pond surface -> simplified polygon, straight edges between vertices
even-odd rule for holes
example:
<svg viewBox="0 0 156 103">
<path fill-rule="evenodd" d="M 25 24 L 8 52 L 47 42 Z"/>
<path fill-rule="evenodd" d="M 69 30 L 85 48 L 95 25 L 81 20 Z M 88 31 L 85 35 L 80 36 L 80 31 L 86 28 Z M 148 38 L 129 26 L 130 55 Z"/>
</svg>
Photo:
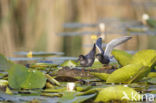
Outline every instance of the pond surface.
<svg viewBox="0 0 156 103">
<path fill-rule="evenodd" d="M 18 90 L 14 90 L 16 89 L 11 90 L 11 95 L 6 94 L 1 92 L 0 95 L 0 100 L 2 103 L 5 102 L 21 103 L 25 103 L 29 101 L 35 102 L 50 103 L 56 103 L 59 101 L 63 103 L 64 102 L 60 99 L 61 93 L 65 93 L 66 90 L 61 92 L 59 89 L 64 88 L 66 88 L 67 83 L 76 81 L 75 82 L 75 84 L 78 79 L 80 83 L 77 83 L 77 86 L 80 87 L 85 88 L 88 86 L 93 89 L 96 88 L 104 88 L 113 86 L 118 85 L 122 85 L 125 87 L 130 87 L 134 89 L 142 94 L 146 95 L 148 99 L 151 98 L 151 95 L 155 97 L 153 98 L 156 98 L 156 85 L 152 83 L 148 83 L 143 81 L 141 82 L 128 84 L 118 83 L 120 84 L 108 83 L 104 82 L 96 78 L 88 76 L 89 77 L 84 77 L 85 73 L 83 74 L 82 70 L 85 69 L 82 67 L 73 67 L 78 69 L 73 72 L 74 69 L 70 69 L 72 68 L 59 70 L 64 71 L 64 77 L 58 76 L 56 79 L 59 81 L 63 80 L 63 82 L 60 82 L 61 86 L 62 87 L 56 87 L 55 90 L 52 86 L 51 92 L 42 92 L 48 87 L 44 87 L 44 89 L 32 89 Z M 62 53 L 55 53 L 55 57 L 53 53 L 39 52 L 32 52 L 38 55 L 37 56 L 27 57 L 28 52 L 17 52 L 16 55 L 20 55 L 20 57 L 9 57 L 8 59 L 12 61 L 21 63 L 24 65 L 30 64 L 34 64 L 37 66 L 35 68 L 42 71 L 42 72 L 51 74 L 51 73 L 55 71 L 54 68 L 50 73 L 48 65 L 59 65 L 69 60 L 75 61 L 79 58 L 75 57 L 66 57 L 60 56 L 62 57 L 58 56 L 64 54 Z M 38 68 L 44 66 L 42 65 L 37 65 L 37 63 L 47 63 L 43 65 L 48 67 L 42 68 Z M 91 72 L 94 71 L 99 71 L 95 69 L 93 69 L 91 70 L 89 69 L 85 71 Z M 114 58 L 110 61 L 112 62 L 111 64 L 115 63 L 116 61 Z M 129 53 L 133 54 L 136 52 L 132 51 L 126 51 Z M 66 97 L 65 102 L 68 97 L 72 99 L 69 92 L 69 97 L 67 95 L 67 98 Z M 109 72 L 109 70 L 107 69 L 108 71 L 105 71 L 101 70 L 101 72 Z M 6 72 L 0 72 L 6 75 L 8 73 Z M 0 76 L 1 79 L 5 77 L 4 76 Z M 76 77 L 74 76 L 79 76 L 79 78 L 74 78 Z M 149 100 L 145 100 L 148 102 L 145 103 L 149 103 Z M 66 102 L 69 103 L 67 102 L 72 103 L 71 101 Z M 50 55 L 52 54 L 53 56 Z M 59 71 L 58 74 L 60 73 Z M 64 82 L 67 81 L 69 82 Z M 85 98 L 87 97 L 82 97 Z M 144 100 L 146 99 L 145 97 Z"/>
</svg>

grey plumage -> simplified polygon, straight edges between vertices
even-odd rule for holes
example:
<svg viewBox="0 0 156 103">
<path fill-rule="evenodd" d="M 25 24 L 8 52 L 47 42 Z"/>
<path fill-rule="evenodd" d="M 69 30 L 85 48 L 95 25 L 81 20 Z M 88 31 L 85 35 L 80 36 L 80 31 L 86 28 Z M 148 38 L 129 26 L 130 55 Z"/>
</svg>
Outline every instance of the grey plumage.
<svg viewBox="0 0 156 103">
<path fill-rule="evenodd" d="M 96 44 L 96 46 L 100 52 L 101 53 L 96 55 L 96 56 L 101 63 L 104 64 L 108 64 L 110 60 L 109 60 L 111 56 L 111 53 L 113 49 L 114 48 L 119 45 L 123 43 L 132 38 L 133 37 L 127 36 L 123 36 L 125 37 L 119 37 L 121 38 L 114 39 L 107 44 L 106 47 L 105 52 L 102 48 L 102 38 L 101 37 L 97 39 Z"/>
<path fill-rule="evenodd" d="M 87 67 L 92 66 L 93 62 L 94 63 L 96 51 L 96 47 L 94 43 L 92 50 L 88 53 L 88 54 L 84 56 L 85 55 L 80 55 L 79 57 L 80 65 L 83 66 Z"/>
</svg>

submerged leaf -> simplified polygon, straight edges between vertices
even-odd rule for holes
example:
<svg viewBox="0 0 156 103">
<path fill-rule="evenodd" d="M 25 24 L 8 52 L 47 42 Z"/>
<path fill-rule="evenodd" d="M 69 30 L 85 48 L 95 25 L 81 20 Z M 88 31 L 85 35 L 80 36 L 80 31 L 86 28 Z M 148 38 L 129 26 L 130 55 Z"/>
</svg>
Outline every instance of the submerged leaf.
<svg viewBox="0 0 156 103">
<path fill-rule="evenodd" d="M 107 80 L 106 82 L 109 83 L 127 83 L 128 82 L 136 76 L 136 73 L 141 72 L 133 81 L 135 81 L 145 76 L 146 74 L 147 76 L 146 69 L 148 71 L 151 69 L 147 67 L 145 67 L 141 64 L 130 64 L 128 65 L 118 69 L 111 74 L 110 75 Z M 139 71 L 142 69 L 142 71 L 145 71 L 143 72 Z"/>
<path fill-rule="evenodd" d="M 113 49 L 112 54 L 114 57 L 118 62 L 121 66 L 124 66 L 129 64 L 131 60 L 132 56 L 132 55 L 124 51 L 120 50 L 114 50 Z"/>
<path fill-rule="evenodd" d="M 71 67 L 76 67 L 77 65 L 78 64 L 74 61 L 72 60 L 68 60 L 66 61 L 62 64 L 60 65 L 64 67 L 66 66 Z"/>
<path fill-rule="evenodd" d="M 95 100 L 95 102 L 101 102 L 99 101 L 103 102 L 107 102 L 113 100 L 118 100 L 123 101 L 121 100 L 128 101 L 137 101 L 141 100 L 141 95 L 134 90 L 134 89 L 127 87 L 125 87 L 120 85 L 118 86 L 113 86 L 104 88 L 100 91 Z M 135 99 L 134 97 L 135 95 Z"/>
<path fill-rule="evenodd" d="M 46 80 L 46 79 L 43 73 L 39 71 L 35 70 L 28 69 L 22 65 L 16 64 L 14 64 L 10 69 L 9 71 L 8 78 L 9 85 L 11 88 L 18 89 L 22 88 L 27 89 L 39 88 L 43 88 L 44 84 L 45 86 Z"/>
</svg>

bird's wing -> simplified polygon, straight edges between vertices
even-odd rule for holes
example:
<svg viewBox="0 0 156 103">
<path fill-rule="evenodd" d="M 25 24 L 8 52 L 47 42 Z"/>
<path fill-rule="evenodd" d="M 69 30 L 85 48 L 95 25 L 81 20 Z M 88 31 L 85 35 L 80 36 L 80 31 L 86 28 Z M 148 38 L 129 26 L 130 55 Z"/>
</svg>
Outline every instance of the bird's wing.
<svg viewBox="0 0 156 103">
<path fill-rule="evenodd" d="M 94 43 L 92 50 L 85 56 L 88 58 L 94 58 L 96 53 L 96 47 Z"/>
<path fill-rule="evenodd" d="M 103 38 L 99 37 L 96 42 L 96 47 L 98 48 L 99 52 L 103 54 L 104 52 L 104 50 L 102 48 L 102 39 Z"/>
<path fill-rule="evenodd" d="M 106 56 L 110 57 L 111 51 L 112 53 L 113 48 L 123 43 L 132 38 L 133 37 L 127 36 L 123 36 L 125 37 L 119 37 L 121 38 L 114 39 L 107 44 L 106 47 L 104 54 Z"/>
</svg>

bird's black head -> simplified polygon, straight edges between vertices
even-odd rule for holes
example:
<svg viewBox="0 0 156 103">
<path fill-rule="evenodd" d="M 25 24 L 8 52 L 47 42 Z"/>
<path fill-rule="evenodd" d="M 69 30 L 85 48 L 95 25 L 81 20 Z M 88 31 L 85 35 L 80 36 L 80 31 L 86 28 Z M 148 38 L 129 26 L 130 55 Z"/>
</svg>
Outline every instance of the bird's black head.
<svg viewBox="0 0 156 103">
<path fill-rule="evenodd" d="M 102 54 L 100 54 L 100 53 L 96 55 L 96 58 L 100 61 L 104 58 Z"/>
<path fill-rule="evenodd" d="M 80 55 L 78 60 L 83 61 L 81 60 L 85 60 L 85 56 L 84 55 Z"/>
</svg>

